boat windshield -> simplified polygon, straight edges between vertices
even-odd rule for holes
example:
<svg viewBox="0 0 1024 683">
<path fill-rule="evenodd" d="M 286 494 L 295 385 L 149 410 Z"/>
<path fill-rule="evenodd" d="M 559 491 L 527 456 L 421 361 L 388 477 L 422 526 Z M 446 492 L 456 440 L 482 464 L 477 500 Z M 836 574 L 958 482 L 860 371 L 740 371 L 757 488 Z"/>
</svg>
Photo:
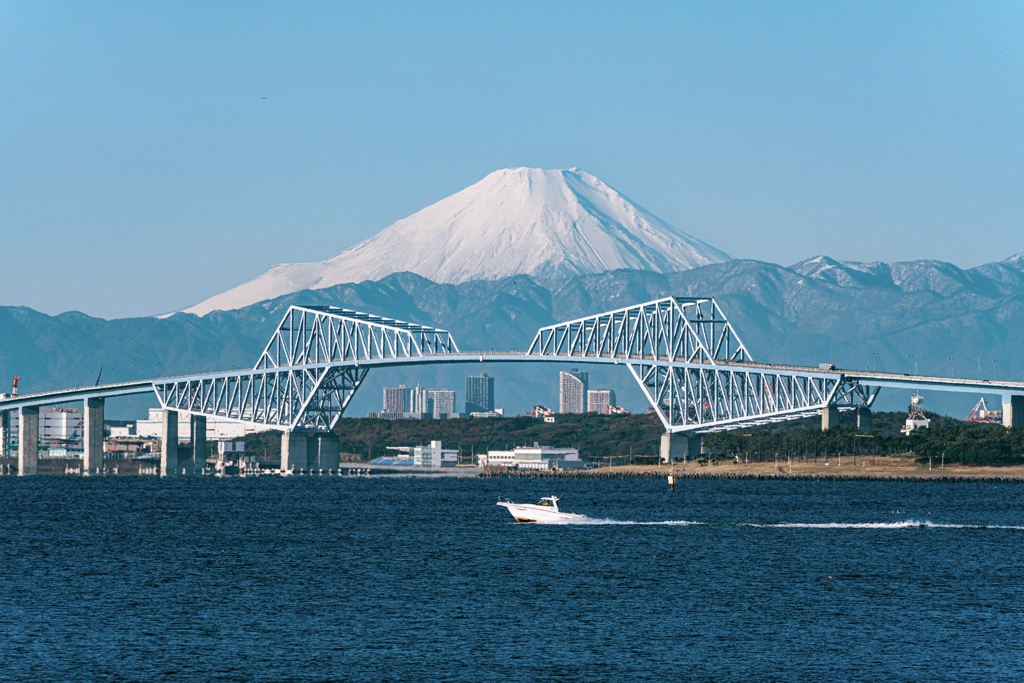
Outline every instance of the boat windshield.
<svg viewBox="0 0 1024 683">
<path fill-rule="evenodd" d="M 539 500 L 534 504 L 538 506 L 553 507 L 553 500 L 546 498 Z"/>
</svg>

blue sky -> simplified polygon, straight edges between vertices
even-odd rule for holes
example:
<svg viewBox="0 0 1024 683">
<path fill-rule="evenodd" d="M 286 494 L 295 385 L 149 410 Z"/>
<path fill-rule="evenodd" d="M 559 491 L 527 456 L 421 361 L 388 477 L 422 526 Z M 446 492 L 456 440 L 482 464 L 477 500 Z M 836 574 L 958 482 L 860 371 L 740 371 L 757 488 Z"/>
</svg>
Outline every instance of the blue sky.
<svg viewBox="0 0 1024 683">
<path fill-rule="evenodd" d="M 942 259 L 967 268 L 1024 250 L 1024 2 L 729 2 L 612 3 L 590 2 L 442 3 L 0 2 L 0 234 L 4 258 L 0 305 L 26 305 L 50 313 L 74 309 L 105 317 L 154 314 L 188 306 L 251 278 L 275 263 L 324 259 L 496 169 L 511 166 L 585 168 L 667 221 L 736 256 L 789 264 L 821 253 L 848 260 Z"/>
</svg>

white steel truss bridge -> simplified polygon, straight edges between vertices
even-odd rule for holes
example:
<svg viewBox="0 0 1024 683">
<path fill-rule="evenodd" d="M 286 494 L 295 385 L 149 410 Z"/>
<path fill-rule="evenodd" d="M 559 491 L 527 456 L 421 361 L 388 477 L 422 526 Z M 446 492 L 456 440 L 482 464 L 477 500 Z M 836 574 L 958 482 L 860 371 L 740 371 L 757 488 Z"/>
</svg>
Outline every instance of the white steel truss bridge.
<svg viewBox="0 0 1024 683">
<path fill-rule="evenodd" d="M 163 409 L 251 423 L 283 431 L 326 431 L 332 430 L 372 368 L 432 363 L 545 362 L 622 365 L 631 374 L 668 432 L 696 434 L 751 426 L 871 406 L 881 386 L 1003 394 L 1005 424 L 1016 427 L 1024 417 L 1024 383 L 961 379 L 839 370 L 827 365 L 816 368 L 756 363 L 713 297 L 668 297 L 541 328 L 526 351 L 470 352 L 460 350 L 449 331 L 339 308 L 291 306 L 252 369 L 208 373 L 0 398 L 0 412 L 20 408 L 154 391 Z"/>
</svg>

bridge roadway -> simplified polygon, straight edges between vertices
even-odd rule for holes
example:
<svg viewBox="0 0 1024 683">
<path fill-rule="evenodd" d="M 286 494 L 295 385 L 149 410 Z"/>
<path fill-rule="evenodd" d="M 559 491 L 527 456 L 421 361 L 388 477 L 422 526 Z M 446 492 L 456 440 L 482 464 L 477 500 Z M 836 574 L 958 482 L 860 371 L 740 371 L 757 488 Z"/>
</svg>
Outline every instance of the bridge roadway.
<svg viewBox="0 0 1024 683">
<path fill-rule="evenodd" d="M 929 376 L 762 363 L 755 363 L 713 298 L 669 297 L 541 328 L 528 351 L 460 351 L 448 331 L 349 310 L 327 307 L 290 307 L 253 368 L 150 379 L 0 397 L 0 456 L 10 454 L 10 411 L 19 410 L 19 474 L 36 472 L 39 407 L 81 401 L 85 404 L 83 474 L 102 466 L 104 405 L 107 398 L 153 392 L 164 411 L 161 474 L 179 473 L 177 428 L 179 411 L 192 416 L 192 468 L 205 465 L 206 417 L 256 424 L 283 431 L 282 466 L 338 468 L 337 438 L 331 431 L 371 368 L 431 364 L 542 362 L 581 365 L 625 365 L 666 428 L 662 441 L 662 458 L 696 453 L 703 433 L 822 414 L 822 428 L 833 426 L 840 410 L 859 409 L 858 424 L 869 429 L 871 404 L 881 387 L 994 394 L 1002 396 L 1004 425 L 1024 427 L 1024 382 Z"/>
<path fill-rule="evenodd" d="M 620 365 L 656 362 L 669 367 L 692 368 L 718 368 L 747 369 L 757 372 L 776 372 L 817 377 L 834 377 L 875 387 L 1002 395 L 1004 403 L 1013 395 L 1024 394 L 1024 382 L 934 376 L 841 369 L 823 369 L 819 367 L 727 361 L 713 363 L 685 362 L 663 357 L 616 357 L 612 358 L 562 355 L 539 355 L 518 351 L 461 352 L 446 354 L 425 354 L 421 356 L 307 364 L 291 367 L 296 370 L 336 367 L 394 367 L 427 364 L 452 364 L 530 362 L 553 362 L 569 364 L 585 364 Z M 210 372 L 54 390 L 0 398 L 0 411 L 11 411 L 26 407 L 37 407 L 77 402 L 89 399 L 99 399 L 153 393 L 156 385 L 210 378 L 233 377 L 240 373 L 251 374 L 279 372 L 282 368 L 266 368 Z"/>
<path fill-rule="evenodd" d="M 599 357 L 568 355 L 541 355 L 518 351 L 499 351 L 489 350 L 338 362 L 304 364 L 290 368 L 294 370 L 320 370 L 333 367 L 373 368 L 378 367 L 396 367 L 426 364 L 469 364 L 473 363 L 548 362 L 568 364 L 633 365 L 653 362 L 667 367 L 749 371 L 753 373 L 781 373 L 786 375 L 836 379 L 842 382 L 859 384 L 871 388 L 892 388 L 1002 395 L 1005 426 L 1020 426 L 1024 411 L 1018 400 L 1024 395 L 1024 382 L 945 377 L 778 364 L 727 361 L 707 362 L 687 362 L 652 356 Z M 0 398 L 0 414 L 4 418 L 0 428 L 6 436 L 10 411 L 84 401 L 88 412 L 89 406 L 102 409 L 102 401 L 107 398 L 155 393 L 156 385 L 234 377 L 242 373 L 249 375 L 281 372 L 282 368 L 264 368 L 203 373 L 63 389 Z M 807 410 L 791 417 L 807 416 Z M 820 413 L 822 409 L 815 409 L 810 414 Z"/>
</svg>

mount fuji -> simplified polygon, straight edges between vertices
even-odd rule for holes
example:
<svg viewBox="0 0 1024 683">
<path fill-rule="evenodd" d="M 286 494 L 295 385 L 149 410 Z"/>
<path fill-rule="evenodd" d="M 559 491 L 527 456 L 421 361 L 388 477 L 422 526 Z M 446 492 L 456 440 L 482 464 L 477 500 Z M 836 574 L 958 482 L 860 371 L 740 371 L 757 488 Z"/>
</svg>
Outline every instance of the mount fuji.
<svg viewBox="0 0 1024 683">
<path fill-rule="evenodd" d="M 438 283 L 457 284 L 475 280 L 495 280 L 514 275 L 526 275 L 549 282 L 568 277 L 625 269 L 670 273 L 731 260 L 726 253 L 670 225 L 592 175 L 579 169 L 555 170 L 516 168 L 495 171 L 480 181 L 389 226 L 372 237 L 322 262 L 279 264 L 250 281 L 185 310 L 202 316 L 214 310 L 232 310 L 295 292 L 379 279 L 398 272 L 411 272 Z"/>
</svg>

